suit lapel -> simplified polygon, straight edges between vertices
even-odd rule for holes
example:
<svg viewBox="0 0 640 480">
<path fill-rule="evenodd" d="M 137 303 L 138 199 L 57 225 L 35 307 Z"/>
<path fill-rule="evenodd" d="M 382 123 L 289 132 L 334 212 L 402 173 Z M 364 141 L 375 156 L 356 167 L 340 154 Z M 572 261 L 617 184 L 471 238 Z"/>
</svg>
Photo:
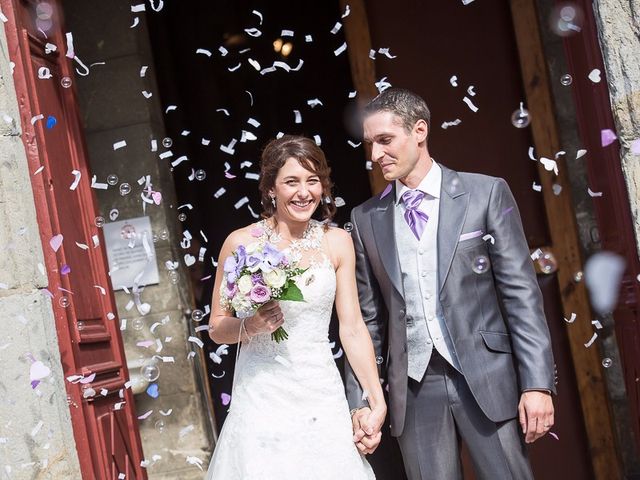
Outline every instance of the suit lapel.
<svg viewBox="0 0 640 480">
<path fill-rule="evenodd" d="M 403 291 L 401 280 L 401 275 L 395 239 L 394 216 L 394 204 L 396 196 L 394 185 L 390 191 L 380 200 L 376 209 L 372 213 L 372 225 L 375 237 L 375 241 L 378 251 L 380 257 L 391 282 L 401 295 Z"/>
<path fill-rule="evenodd" d="M 438 271 L 439 289 L 441 290 L 446 280 L 459 240 L 466 217 L 470 195 L 466 191 L 461 179 L 456 172 L 441 165 L 442 175 L 441 196 L 439 210 L 439 220 L 437 237 L 438 257 Z"/>
</svg>

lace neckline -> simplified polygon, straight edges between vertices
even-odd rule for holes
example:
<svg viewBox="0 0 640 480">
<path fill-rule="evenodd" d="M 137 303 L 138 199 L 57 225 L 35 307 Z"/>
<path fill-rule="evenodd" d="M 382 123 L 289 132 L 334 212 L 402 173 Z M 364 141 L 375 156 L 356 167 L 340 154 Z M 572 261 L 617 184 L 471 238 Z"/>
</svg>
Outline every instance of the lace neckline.
<svg viewBox="0 0 640 480">
<path fill-rule="evenodd" d="M 291 240 L 288 246 L 283 250 L 289 252 L 293 261 L 299 261 L 302 257 L 304 251 L 320 251 L 322 244 L 322 237 L 324 232 L 323 227 L 323 223 L 311 218 L 301 238 Z M 261 232 L 259 239 L 261 241 L 270 243 L 277 246 L 283 239 L 280 234 L 273 229 L 269 224 L 266 218 L 258 222 L 258 226 Z"/>
</svg>

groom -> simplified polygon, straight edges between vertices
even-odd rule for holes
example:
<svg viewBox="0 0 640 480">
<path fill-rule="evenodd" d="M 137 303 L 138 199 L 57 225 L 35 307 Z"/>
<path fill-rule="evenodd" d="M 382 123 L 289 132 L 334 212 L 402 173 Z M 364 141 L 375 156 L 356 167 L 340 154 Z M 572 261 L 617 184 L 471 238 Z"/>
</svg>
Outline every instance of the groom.
<svg viewBox="0 0 640 480">
<path fill-rule="evenodd" d="M 467 443 L 478 479 L 533 479 L 525 447 L 547 433 L 553 424 L 554 363 L 543 304 L 516 203 L 504 179 L 452 171 L 431 159 L 427 146 L 431 115 L 423 99 L 410 91 L 394 88 L 383 91 L 364 108 L 364 135 L 372 150 L 372 161 L 380 165 L 384 178 L 390 182 L 386 190 L 353 210 L 352 217 L 360 306 L 379 358 L 383 360 L 389 387 L 391 434 L 398 439 L 409 479 L 451 480 L 462 478 L 459 450 L 459 438 Z M 380 432 L 372 432 L 367 424 L 368 408 L 354 374 L 347 365 L 347 391 L 352 412 L 354 439 L 362 453 L 372 453 L 380 440 Z"/>
</svg>

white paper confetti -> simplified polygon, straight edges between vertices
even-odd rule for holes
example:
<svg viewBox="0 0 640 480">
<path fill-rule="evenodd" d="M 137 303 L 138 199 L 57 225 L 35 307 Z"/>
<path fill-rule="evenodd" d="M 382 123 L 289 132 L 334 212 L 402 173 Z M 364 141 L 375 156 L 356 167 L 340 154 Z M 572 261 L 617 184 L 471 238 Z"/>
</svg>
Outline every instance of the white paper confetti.
<svg viewBox="0 0 640 480">
<path fill-rule="evenodd" d="M 595 332 L 594 332 L 592 337 L 591 338 L 588 342 L 583 345 L 588 348 L 589 347 L 594 343 L 598 336 L 599 335 Z"/>
<path fill-rule="evenodd" d="M 473 101 L 466 96 L 463 99 L 463 100 L 471 110 L 475 113 L 480 109 L 472 102 Z"/>
<path fill-rule="evenodd" d="M 210 57 L 212 56 L 212 52 L 209 50 L 201 48 L 199 48 L 196 50 L 196 54 L 202 54 L 208 56 L 206 57 Z"/>
<path fill-rule="evenodd" d="M 75 177 L 75 178 L 72 184 L 70 185 L 69 189 L 71 190 L 75 190 L 77 187 L 81 178 L 81 172 L 77 170 L 72 170 L 72 172 L 71 172 Z"/>
<path fill-rule="evenodd" d="M 335 50 L 334 49 L 334 54 L 335 56 L 339 56 L 342 53 L 347 49 L 347 45 L 346 40 L 342 45 Z"/>
<path fill-rule="evenodd" d="M 603 196 L 603 192 L 595 192 L 588 188 L 588 193 L 590 197 L 601 197 Z"/>
<path fill-rule="evenodd" d="M 115 142 L 113 145 L 113 149 L 114 151 L 119 149 L 125 147 L 127 144 L 125 140 L 120 140 L 122 141 Z"/>
</svg>

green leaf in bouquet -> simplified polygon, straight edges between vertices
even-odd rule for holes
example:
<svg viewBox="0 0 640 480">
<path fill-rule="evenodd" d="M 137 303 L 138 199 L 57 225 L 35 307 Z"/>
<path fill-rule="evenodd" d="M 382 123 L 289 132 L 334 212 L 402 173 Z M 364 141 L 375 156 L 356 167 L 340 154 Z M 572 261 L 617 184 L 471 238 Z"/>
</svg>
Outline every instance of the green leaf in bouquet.
<svg viewBox="0 0 640 480">
<path fill-rule="evenodd" d="M 279 300 L 298 301 L 305 301 L 302 293 L 298 286 L 290 279 L 285 286 Z"/>
</svg>

